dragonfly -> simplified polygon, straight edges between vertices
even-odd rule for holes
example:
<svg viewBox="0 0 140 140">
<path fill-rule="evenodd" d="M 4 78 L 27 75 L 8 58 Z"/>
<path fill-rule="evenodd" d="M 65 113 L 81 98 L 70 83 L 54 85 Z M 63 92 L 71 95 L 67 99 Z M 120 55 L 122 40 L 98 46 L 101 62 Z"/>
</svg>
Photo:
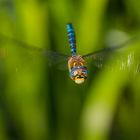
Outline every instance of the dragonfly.
<svg viewBox="0 0 140 140">
<path fill-rule="evenodd" d="M 84 83 L 88 76 L 88 70 L 87 66 L 86 61 L 87 58 L 91 58 L 94 62 L 102 61 L 102 63 L 105 59 L 107 57 L 112 53 L 124 47 L 138 39 L 139 39 L 139 36 L 137 36 L 126 41 L 121 44 L 117 45 L 114 47 L 109 47 L 96 51 L 83 55 L 78 54 L 76 50 L 76 36 L 75 31 L 73 27 L 72 23 L 67 23 L 66 26 L 67 33 L 69 45 L 71 53 L 71 55 L 64 54 L 59 52 L 50 51 L 45 49 L 36 47 L 37 46 L 32 46 L 27 44 L 22 41 L 12 38 L 10 38 L 8 39 L 16 43 L 25 48 L 32 50 L 36 50 L 43 53 L 48 59 L 48 63 L 55 66 L 58 63 L 62 62 L 66 64 L 69 72 L 69 76 L 71 80 L 75 82 L 76 84 L 80 84 Z M 1 38 L 7 39 L 8 38 L 1 35 L 0 34 Z M 99 65 L 99 63 L 97 63 L 97 68 Z"/>
</svg>

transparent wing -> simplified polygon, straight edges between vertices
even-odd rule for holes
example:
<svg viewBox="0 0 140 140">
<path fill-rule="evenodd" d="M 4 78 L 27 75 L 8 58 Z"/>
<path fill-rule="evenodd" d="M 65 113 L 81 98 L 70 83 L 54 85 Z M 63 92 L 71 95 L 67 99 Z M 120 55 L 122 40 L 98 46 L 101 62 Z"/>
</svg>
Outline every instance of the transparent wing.
<svg viewBox="0 0 140 140">
<path fill-rule="evenodd" d="M 42 54 L 47 60 L 48 67 L 49 66 L 53 66 L 61 70 L 66 70 L 67 68 L 67 62 L 69 57 L 70 56 L 62 53 L 61 53 L 53 51 L 48 50 L 44 48 L 40 48 L 37 46 L 28 45 L 28 44 L 24 42 L 17 39 L 8 37 L 3 35 L 0 35 L 0 42 L 6 42 L 4 41 L 8 42 L 6 41 L 13 43 L 14 43 L 18 46 L 24 49 L 32 52 L 36 52 Z"/>
<path fill-rule="evenodd" d="M 101 50 L 97 51 L 84 55 L 83 54 L 83 58 L 87 60 L 88 59 L 90 59 L 94 65 L 95 66 L 99 68 L 101 68 L 105 66 L 105 62 L 108 60 L 113 59 L 111 60 L 115 59 L 116 54 L 118 54 L 118 56 L 117 60 L 118 59 L 117 61 L 122 61 L 122 59 L 123 59 L 121 55 L 119 55 L 120 54 L 126 49 L 124 48 L 128 48 L 128 45 L 133 43 L 134 42 L 140 40 L 140 36 L 135 36 L 137 37 L 134 37 L 125 41 L 120 44 L 115 45 L 112 47 L 105 48 Z M 129 56 L 131 56 L 132 55 L 130 51 L 130 53 Z M 127 58 L 131 59 L 131 57 L 129 57 Z"/>
<path fill-rule="evenodd" d="M 66 70 L 68 66 L 67 65 L 68 60 L 69 56 L 61 53 L 47 50 L 43 50 L 42 52 L 44 56 L 45 55 L 47 57 L 47 61 L 49 66 L 53 66 L 59 69 L 60 70 Z"/>
</svg>

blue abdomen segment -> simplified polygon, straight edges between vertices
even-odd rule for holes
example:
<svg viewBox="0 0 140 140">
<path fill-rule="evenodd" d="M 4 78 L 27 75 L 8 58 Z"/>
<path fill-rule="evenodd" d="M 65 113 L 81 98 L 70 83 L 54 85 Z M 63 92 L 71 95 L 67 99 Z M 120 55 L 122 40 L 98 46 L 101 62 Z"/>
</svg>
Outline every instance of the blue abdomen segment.
<svg viewBox="0 0 140 140">
<path fill-rule="evenodd" d="M 71 50 L 72 56 L 75 55 L 76 55 L 76 41 L 74 29 L 72 25 L 72 23 L 68 23 L 67 26 L 68 39 L 70 48 Z"/>
</svg>

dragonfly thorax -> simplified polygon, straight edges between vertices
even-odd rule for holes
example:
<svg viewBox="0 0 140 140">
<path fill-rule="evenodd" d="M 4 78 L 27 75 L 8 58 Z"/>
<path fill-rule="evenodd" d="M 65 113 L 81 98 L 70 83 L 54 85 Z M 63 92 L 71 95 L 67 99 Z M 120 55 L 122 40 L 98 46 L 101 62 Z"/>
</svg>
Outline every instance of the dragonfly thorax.
<svg viewBox="0 0 140 140">
<path fill-rule="evenodd" d="M 68 65 L 70 78 L 74 81 L 76 82 L 74 83 L 80 84 L 84 82 L 87 77 L 87 67 L 85 65 L 85 61 L 80 55 L 76 55 L 71 57 L 70 57 L 68 61 Z"/>
</svg>

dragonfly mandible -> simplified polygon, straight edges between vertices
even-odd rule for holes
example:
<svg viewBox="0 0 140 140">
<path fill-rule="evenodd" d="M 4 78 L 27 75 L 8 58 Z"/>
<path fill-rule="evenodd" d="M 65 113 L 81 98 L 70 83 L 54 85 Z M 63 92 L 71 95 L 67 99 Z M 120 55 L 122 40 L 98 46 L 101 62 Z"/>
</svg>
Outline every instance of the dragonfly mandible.
<svg viewBox="0 0 140 140">
<path fill-rule="evenodd" d="M 68 37 L 69 44 L 71 52 L 71 55 L 67 55 L 62 53 L 51 51 L 41 48 L 35 47 L 37 46 L 28 45 L 28 44 L 14 38 L 10 38 L 2 35 L 0 35 L 0 39 L 2 39 L 2 38 L 7 41 L 7 39 L 17 44 L 22 47 L 31 50 L 35 51 L 34 50 L 44 53 L 42 54 L 49 59 L 47 59 L 49 64 L 54 65 L 58 64 L 58 66 L 61 62 L 67 64 L 68 69 L 70 78 L 77 84 L 81 84 L 84 83 L 88 76 L 88 72 L 86 64 L 86 60 L 87 58 L 91 58 L 93 61 L 91 62 L 101 61 L 102 64 L 104 60 L 104 59 L 114 52 L 115 52 L 121 48 L 126 46 L 134 41 L 139 39 L 139 36 L 137 36 L 127 40 L 120 44 L 113 47 L 110 47 L 93 52 L 90 53 L 85 55 L 81 55 L 77 54 L 76 49 L 76 40 L 74 28 L 73 29 L 72 23 L 68 23 L 66 26 Z M 98 67 L 99 65 L 97 64 L 96 66 Z"/>
</svg>

